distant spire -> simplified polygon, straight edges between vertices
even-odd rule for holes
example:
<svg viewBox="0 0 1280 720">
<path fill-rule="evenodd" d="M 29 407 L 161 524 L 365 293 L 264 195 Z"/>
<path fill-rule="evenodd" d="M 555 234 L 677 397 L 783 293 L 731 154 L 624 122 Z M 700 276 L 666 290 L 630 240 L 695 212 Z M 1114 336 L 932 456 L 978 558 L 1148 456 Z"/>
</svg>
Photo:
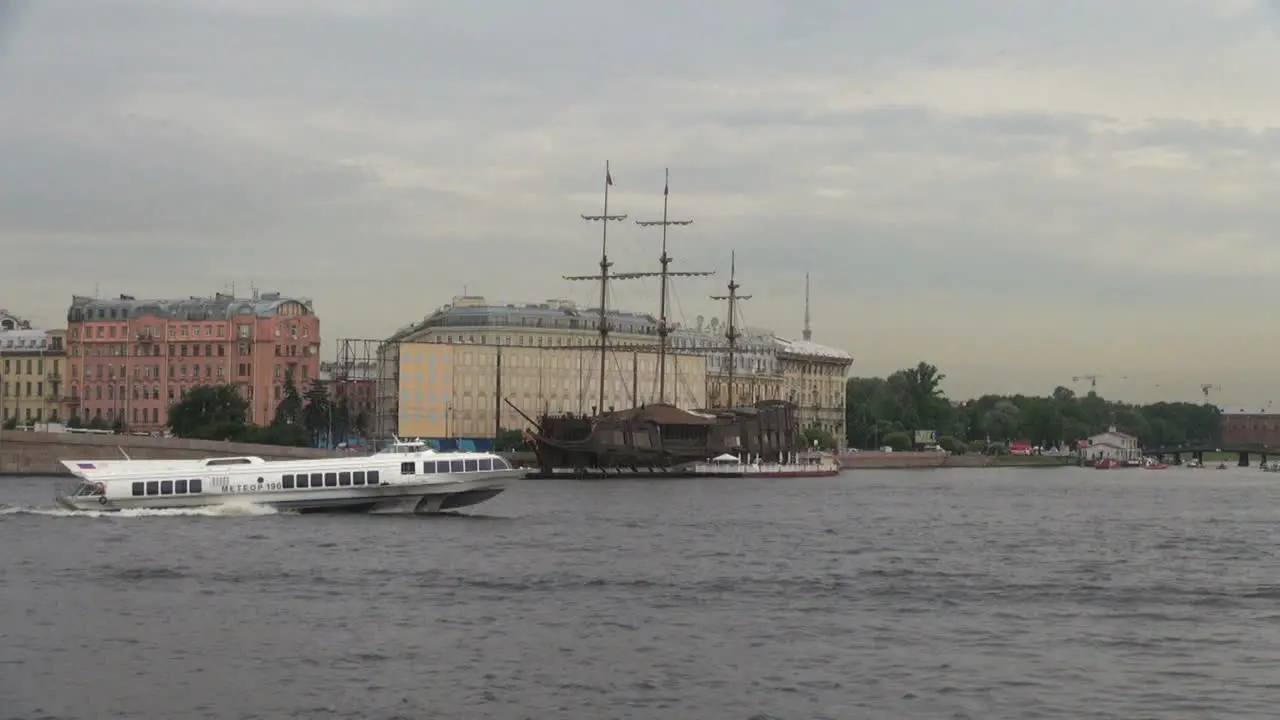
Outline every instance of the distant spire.
<svg viewBox="0 0 1280 720">
<path fill-rule="evenodd" d="M 805 280 L 805 301 L 804 324 L 802 336 L 804 341 L 810 341 L 812 337 L 810 310 L 810 282 L 809 273 L 806 273 Z"/>
</svg>

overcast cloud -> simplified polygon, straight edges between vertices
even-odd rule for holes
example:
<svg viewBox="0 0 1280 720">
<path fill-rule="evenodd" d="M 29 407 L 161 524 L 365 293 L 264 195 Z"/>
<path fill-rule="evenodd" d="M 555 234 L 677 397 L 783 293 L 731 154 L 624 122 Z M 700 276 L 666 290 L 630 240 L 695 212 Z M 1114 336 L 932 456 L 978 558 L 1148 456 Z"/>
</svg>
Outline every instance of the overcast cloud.
<svg viewBox="0 0 1280 720">
<path fill-rule="evenodd" d="M 1197 395 L 1201 381 L 1222 384 L 1224 402 L 1275 398 L 1280 345 L 1271 335 L 1272 297 L 1280 283 L 1280 202 L 1280 11 L 1262 0 L 873 0 L 735 1 L 487 0 L 457 4 L 419 0 L 42 0 L 0 8 L 0 304 L 50 326 L 61 322 L 71 294 L 187 295 L 255 285 L 316 299 L 329 349 L 338 337 L 382 337 L 465 291 L 505 302 L 570 297 L 590 304 L 590 289 L 563 282 L 560 275 L 593 271 L 600 235 L 577 214 L 598 212 L 604 159 L 615 169 L 611 209 L 641 220 L 661 216 L 662 167 L 672 167 L 672 215 L 697 221 L 672 233 L 672 251 L 684 269 L 725 269 L 736 249 L 748 323 L 799 334 L 805 271 L 813 273 L 815 338 L 855 353 L 858 374 L 879 374 L 925 358 L 942 366 L 953 394 L 998 391 L 1046 392 L 1086 372 L 1107 375 L 1099 390 L 1133 398 Z M 619 270 L 656 267 L 658 234 L 629 224 L 610 233 Z M 705 297 L 728 278 L 679 285 L 677 306 L 686 319 L 720 312 Z M 619 286 L 614 302 L 636 309 L 656 309 L 654 284 Z"/>
</svg>

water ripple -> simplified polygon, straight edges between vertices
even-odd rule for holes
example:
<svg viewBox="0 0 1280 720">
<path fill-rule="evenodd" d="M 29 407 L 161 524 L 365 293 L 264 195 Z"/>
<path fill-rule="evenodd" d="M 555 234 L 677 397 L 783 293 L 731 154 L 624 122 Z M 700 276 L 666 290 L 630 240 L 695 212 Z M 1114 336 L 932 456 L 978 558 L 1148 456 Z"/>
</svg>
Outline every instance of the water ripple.
<svg viewBox="0 0 1280 720">
<path fill-rule="evenodd" d="M 1280 491 L 1253 472 L 1103 474 L 1067 472 L 868 473 L 802 482 L 731 480 L 677 482 L 527 483 L 468 515 L 434 518 L 268 515 L 252 510 L 120 514 L 68 513 L 50 508 L 48 481 L 0 479 L 0 694 L 5 716 L 36 718 L 663 718 L 749 719 L 798 718 L 1270 718 L 1280 685 L 1280 590 L 1276 513 Z"/>
</svg>

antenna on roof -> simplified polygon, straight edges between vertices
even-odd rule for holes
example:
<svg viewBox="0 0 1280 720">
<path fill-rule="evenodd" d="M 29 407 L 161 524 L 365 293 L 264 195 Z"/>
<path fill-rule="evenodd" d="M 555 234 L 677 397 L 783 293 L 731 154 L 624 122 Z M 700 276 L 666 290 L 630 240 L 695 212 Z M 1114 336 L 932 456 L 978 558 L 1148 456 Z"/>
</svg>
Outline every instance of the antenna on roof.
<svg viewBox="0 0 1280 720">
<path fill-rule="evenodd" d="M 95 282 L 94 293 L 94 299 L 100 299 L 100 290 L 99 283 Z"/>
</svg>

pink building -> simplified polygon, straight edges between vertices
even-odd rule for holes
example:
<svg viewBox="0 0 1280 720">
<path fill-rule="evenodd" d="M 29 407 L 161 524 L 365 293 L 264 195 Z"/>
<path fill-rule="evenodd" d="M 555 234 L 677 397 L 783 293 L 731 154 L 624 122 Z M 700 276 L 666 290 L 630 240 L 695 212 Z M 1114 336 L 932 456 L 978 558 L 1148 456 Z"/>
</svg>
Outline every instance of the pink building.
<svg viewBox="0 0 1280 720">
<path fill-rule="evenodd" d="M 139 300 L 125 294 L 114 300 L 74 296 L 68 313 L 67 348 L 68 375 L 65 382 L 67 413 L 87 422 L 97 416 L 110 425 L 121 419 L 131 431 L 155 431 L 167 425 L 167 408 L 197 385 L 235 383 L 250 405 L 248 421 L 259 424 L 270 423 L 281 396 L 287 371 L 292 369 L 299 392 L 305 392 L 319 373 L 320 331 L 311 300 L 282 297 L 279 293 L 262 293 L 247 299 L 220 293 L 213 296 L 182 299 Z"/>
</svg>

